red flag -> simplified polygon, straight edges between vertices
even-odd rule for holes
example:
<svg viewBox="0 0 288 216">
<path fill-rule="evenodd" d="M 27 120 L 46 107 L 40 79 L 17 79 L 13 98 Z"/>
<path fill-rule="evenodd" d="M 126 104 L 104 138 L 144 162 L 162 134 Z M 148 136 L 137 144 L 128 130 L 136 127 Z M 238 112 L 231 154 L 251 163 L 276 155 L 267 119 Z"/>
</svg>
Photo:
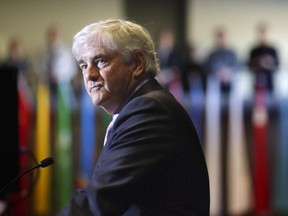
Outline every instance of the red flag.
<svg viewBox="0 0 288 216">
<path fill-rule="evenodd" d="M 255 94 L 253 110 L 253 142 L 254 144 L 252 149 L 253 151 L 253 171 L 254 193 L 254 197 L 255 209 L 256 213 L 266 212 L 269 207 L 269 196 L 267 166 L 267 155 L 266 151 L 267 141 L 267 129 L 268 113 L 266 101 L 267 94 L 265 89 L 263 86 L 257 85 L 255 90 Z"/>
</svg>

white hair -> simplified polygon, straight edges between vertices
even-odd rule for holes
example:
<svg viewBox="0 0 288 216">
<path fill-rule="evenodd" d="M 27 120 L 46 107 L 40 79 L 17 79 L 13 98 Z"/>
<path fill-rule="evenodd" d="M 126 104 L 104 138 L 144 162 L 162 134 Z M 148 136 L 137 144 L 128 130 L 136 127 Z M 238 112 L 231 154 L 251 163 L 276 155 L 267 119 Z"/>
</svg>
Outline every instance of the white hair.
<svg viewBox="0 0 288 216">
<path fill-rule="evenodd" d="M 99 21 L 99 22 L 88 25 L 75 35 L 73 40 L 72 51 L 74 57 L 78 60 L 81 53 L 85 51 L 88 47 L 90 49 L 95 46 L 104 45 L 108 49 L 114 51 L 118 51 L 122 56 L 124 60 L 128 62 L 131 60 L 134 53 L 139 50 L 143 52 L 146 59 L 146 63 L 144 71 L 148 74 L 154 76 L 159 72 L 159 61 L 156 55 L 155 48 L 153 41 L 148 31 L 143 27 L 137 24 L 130 21 L 123 20 L 117 19 L 109 19 L 107 20 Z"/>
</svg>

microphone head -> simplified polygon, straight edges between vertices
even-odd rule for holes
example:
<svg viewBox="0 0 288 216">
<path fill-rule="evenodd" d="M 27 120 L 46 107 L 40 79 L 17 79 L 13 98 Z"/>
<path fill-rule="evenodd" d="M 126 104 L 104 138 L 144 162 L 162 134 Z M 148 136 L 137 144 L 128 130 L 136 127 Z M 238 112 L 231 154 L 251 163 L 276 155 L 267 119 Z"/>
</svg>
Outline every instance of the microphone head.
<svg viewBox="0 0 288 216">
<path fill-rule="evenodd" d="M 47 157 L 49 158 L 46 158 L 41 161 L 40 161 L 39 165 L 41 165 L 39 166 L 43 168 L 51 165 L 54 163 L 54 159 L 51 157 Z"/>
</svg>

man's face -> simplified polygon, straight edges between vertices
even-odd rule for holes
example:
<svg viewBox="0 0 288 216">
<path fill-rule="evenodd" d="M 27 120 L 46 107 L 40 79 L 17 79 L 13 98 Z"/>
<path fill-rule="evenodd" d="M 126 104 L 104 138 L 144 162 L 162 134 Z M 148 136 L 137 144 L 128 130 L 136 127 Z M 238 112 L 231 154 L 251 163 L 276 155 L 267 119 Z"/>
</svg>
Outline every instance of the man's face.
<svg viewBox="0 0 288 216">
<path fill-rule="evenodd" d="M 133 63 L 126 63 L 118 52 L 113 52 L 108 50 L 103 46 L 92 47 L 87 46 L 87 49 L 82 54 L 78 60 L 79 65 L 82 71 L 85 86 L 88 93 L 92 100 L 95 105 L 103 107 L 108 113 L 113 114 L 117 109 L 124 101 L 130 92 L 134 87 L 136 82 L 133 74 L 134 70 Z"/>
</svg>

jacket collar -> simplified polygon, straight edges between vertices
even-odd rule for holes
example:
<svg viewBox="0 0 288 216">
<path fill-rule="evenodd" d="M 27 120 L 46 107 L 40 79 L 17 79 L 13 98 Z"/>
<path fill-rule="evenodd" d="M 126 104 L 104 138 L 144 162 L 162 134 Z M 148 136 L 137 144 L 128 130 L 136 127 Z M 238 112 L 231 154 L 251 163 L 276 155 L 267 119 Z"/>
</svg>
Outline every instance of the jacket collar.
<svg viewBox="0 0 288 216">
<path fill-rule="evenodd" d="M 134 92 L 130 94 L 123 104 L 119 107 L 115 113 L 116 114 L 118 114 L 127 103 L 134 98 L 135 98 L 142 95 L 147 94 L 149 92 L 157 90 L 163 89 L 163 88 L 155 78 L 154 78 L 142 83 L 141 83 L 137 86 L 135 91 L 132 91 Z M 139 86 L 140 84 L 140 88 Z"/>
</svg>

